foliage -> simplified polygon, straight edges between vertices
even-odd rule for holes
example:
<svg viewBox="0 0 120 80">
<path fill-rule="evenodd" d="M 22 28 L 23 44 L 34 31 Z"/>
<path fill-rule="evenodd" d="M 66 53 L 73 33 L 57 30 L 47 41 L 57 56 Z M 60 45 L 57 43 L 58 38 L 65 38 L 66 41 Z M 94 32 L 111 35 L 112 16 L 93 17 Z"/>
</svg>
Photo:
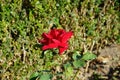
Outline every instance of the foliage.
<svg viewBox="0 0 120 80">
<path fill-rule="evenodd" d="M 11 79 L 18 80 L 27 80 L 36 77 L 41 76 L 43 76 L 38 78 L 40 78 L 44 77 L 47 73 L 47 78 L 52 79 L 51 74 L 59 79 L 63 79 L 67 78 L 72 79 L 75 74 L 73 73 L 75 69 L 80 67 L 84 65 L 89 60 L 95 59 L 95 55 L 87 53 L 96 50 L 98 50 L 103 47 L 112 43 L 120 43 L 120 9 L 120 4 L 119 0 L 1 0 L 0 3 L 0 79 L 2 80 L 6 79 L 11 80 Z M 64 55 L 59 56 L 56 54 L 58 50 L 52 50 L 54 51 L 49 50 L 45 52 L 41 50 L 41 46 L 37 41 L 38 38 L 41 38 L 41 34 L 44 32 L 48 32 L 52 27 L 57 28 L 61 28 L 67 30 L 67 31 L 72 30 L 74 33 L 74 35 L 69 42 L 70 43 L 69 50 L 66 51 Z M 54 71 L 46 72 L 38 72 L 43 70 L 52 70 Z M 31 74 L 34 73 L 32 78 L 30 78 Z M 65 78 L 64 74 L 69 76 Z M 77 50 L 79 52 L 73 52 Z M 59 69 L 55 68 L 59 67 Z M 86 53 L 83 55 L 81 54 Z M 63 73 L 61 74 L 58 73 Z"/>
<path fill-rule="evenodd" d="M 88 52 L 84 53 L 82 56 L 77 53 L 79 52 L 77 52 L 73 54 L 73 60 L 74 58 L 73 64 L 75 68 L 83 67 L 85 65 L 86 61 L 95 59 L 96 57 L 96 55 L 92 53 Z M 78 58 L 77 59 L 77 57 L 78 57 Z"/>
<path fill-rule="evenodd" d="M 31 75 L 30 80 L 34 80 L 38 79 L 43 80 L 50 80 L 52 78 L 52 74 L 50 74 L 46 72 L 46 73 L 43 71 L 39 72 L 36 72 Z"/>
</svg>

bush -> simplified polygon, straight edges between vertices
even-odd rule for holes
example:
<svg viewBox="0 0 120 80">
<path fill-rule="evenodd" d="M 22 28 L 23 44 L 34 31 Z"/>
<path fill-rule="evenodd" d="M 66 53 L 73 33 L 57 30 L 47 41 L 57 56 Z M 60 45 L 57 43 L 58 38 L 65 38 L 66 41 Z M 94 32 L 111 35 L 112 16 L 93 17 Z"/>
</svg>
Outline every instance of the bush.
<svg viewBox="0 0 120 80">
<path fill-rule="evenodd" d="M 59 65 L 59 66 L 65 62 L 64 58 L 61 58 L 64 60 L 59 60 L 53 59 L 55 57 L 50 58 L 50 53 L 49 55 L 47 54 L 49 57 L 40 58 L 42 53 L 40 46 L 37 41 L 38 38 L 41 38 L 41 34 L 48 31 L 52 28 L 62 28 L 66 30 L 71 30 L 75 33 L 74 34 L 73 38 L 68 42 L 72 45 L 66 53 L 69 54 L 75 50 L 78 50 L 80 54 L 81 53 L 83 52 L 96 50 L 112 43 L 120 43 L 120 12 L 119 14 L 120 8 L 120 2 L 117 0 L 1 0 L 0 5 L 0 74 L 0 79 L 28 79 L 33 72 L 40 70 L 48 69 L 50 70 L 55 66 Z M 46 64 L 44 64 L 44 62 L 47 58 Z M 70 56 L 68 56 L 69 60 Z"/>
</svg>

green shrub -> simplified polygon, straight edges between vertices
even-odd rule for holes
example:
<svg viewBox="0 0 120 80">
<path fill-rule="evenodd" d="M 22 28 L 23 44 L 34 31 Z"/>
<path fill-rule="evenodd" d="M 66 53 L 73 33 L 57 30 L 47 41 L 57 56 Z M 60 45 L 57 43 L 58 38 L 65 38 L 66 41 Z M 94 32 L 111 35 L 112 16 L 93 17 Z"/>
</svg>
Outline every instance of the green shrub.
<svg viewBox="0 0 120 80">
<path fill-rule="evenodd" d="M 48 50 L 48 52 L 47 63 L 44 62 L 46 62 L 46 58 L 41 58 L 42 54 L 41 47 L 38 43 L 36 39 L 41 38 L 41 34 L 48 31 L 53 27 L 58 28 L 62 28 L 66 30 L 71 30 L 75 33 L 74 34 L 73 38 L 69 42 L 71 46 L 70 46 L 68 51 L 64 54 L 66 55 L 68 61 L 71 56 L 67 56 L 76 50 L 80 53 L 88 51 L 98 50 L 100 48 L 112 43 L 120 43 L 120 15 L 119 10 L 120 12 L 120 6 L 119 8 L 120 2 L 117 0 L 64 0 L 1 0 L 0 3 L 0 74 L 0 79 L 16 79 L 16 80 L 20 79 L 25 80 L 30 78 L 31 73 L 35 72 L 36 71 L 40 71 L 46 69 L 47 66 L 49 70 L 50 70 L 54 68 L 54 66 L 64 66 L 63 63 L 68 64 L 64 62 L 66 61 L 65 57 L 63 57 L 56 55 L 50 55 Z M 70 70 L 62 70 L 63 72 L 66 71 L 71 73 L 74 69 L 74 67 L 69 66 Z M 69 75 L 72 76 L 74 75 Z"/>
</svg>

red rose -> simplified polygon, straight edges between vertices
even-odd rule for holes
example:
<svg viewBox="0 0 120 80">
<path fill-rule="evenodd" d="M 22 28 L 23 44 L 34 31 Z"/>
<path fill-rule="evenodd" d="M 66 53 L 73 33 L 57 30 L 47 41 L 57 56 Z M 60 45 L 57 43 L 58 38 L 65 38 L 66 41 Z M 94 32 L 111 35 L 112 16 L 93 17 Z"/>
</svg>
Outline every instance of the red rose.
<svg viewBox="0 0 120 80">
<path fill-rule="evenodd" d="M 73 34 L 70 30 L 70 32 L 66 32 L 65 30 L 61 29 L 52 29 L 51 31 L 47 33 L 43 33 L 42 35 L 43 39 L 42 40 L 38 40 L 40 41 L 38 42 L 43 44 L 42 50 L 45 50 L 54 48 L 58 48 L 59 50 L 59 54 L 62 54 L 68 47 L 68 43 L 67 42 Z"/>
</svg>

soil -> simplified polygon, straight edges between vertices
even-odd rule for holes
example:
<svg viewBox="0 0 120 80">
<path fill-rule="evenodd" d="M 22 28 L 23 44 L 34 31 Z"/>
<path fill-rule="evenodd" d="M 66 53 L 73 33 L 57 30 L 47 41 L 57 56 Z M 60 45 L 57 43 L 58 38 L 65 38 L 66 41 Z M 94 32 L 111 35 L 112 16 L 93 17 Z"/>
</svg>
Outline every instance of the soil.
<svg viewBox="0 0 120 80">
<path fill-rule="evenodd" d="M 99 53 L 98 57 L 94 60 L 87 63 L 87 67 L 83 68 L 81 68 L 79 73 L 78 78 L 81 80 L 120 80 L 120 45 L 110 45 L 112 46 L 104 47 L 106 48 L 100 50 Z"/>
</svg>

